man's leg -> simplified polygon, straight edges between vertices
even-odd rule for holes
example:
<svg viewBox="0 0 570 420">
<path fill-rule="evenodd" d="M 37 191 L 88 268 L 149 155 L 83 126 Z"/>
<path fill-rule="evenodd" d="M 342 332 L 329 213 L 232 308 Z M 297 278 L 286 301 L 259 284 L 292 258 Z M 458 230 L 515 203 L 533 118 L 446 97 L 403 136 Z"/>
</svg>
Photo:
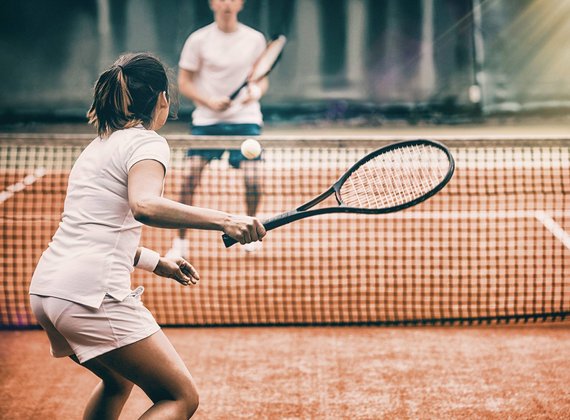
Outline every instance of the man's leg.
<svg viewBox="0 0 570 420">
<path fill-rule="evenodd" d="M 188 175 L 184 178 L 179 199 L 181 203 L 188 205 L 192 205 L 194 200 L 194 194 L 196 189 L 199 185 L 201 180 L 203 170 L 209 161 L 205 158 L 201 156 L 188 156 Z M 187 258 L 189 250 L 189 242 L 186 238 L 186 229 L 178 229 L 178 236 L 174 238 L 171 248 L 166 254 L 166 257 L 171 258 L 183 257 Z"/>
<path fill-rule="evenodd" d="M 244 172 L 245 196 L 246 211 L 248 216 L 257 216 L 262 193 L 261 157 L 254 160 L 247 160 L 241 153 L 241 151 L 232 151 L 230 154 L 230 164 L 236 168 L 241 168 Z M 257 137 L 261 134 L 261 126 L 256 124 L 239 124 L 234 127 L 234 131 L 230 134 L 235 135 Z M 248 252 L 259 250 L 261 247 L 261 241 L 244 244 L 243 249 Z"/>
<path fill-rule="evenodd" d="M 247 215 L 252 216 L 256 216 L 259 205 L 262 192 L 262 180 L 260 174 L 260 161 L 243 161 L 242 164 L 244 172 L 244 180 L 246 192 L 246 197 L 245 195 Z"/>
<path fill-rule="evenodd" d="M 181 190 L 180 201 L 181 202 L 188 205 L 193 205 L 194 193 L 200 183 L 203 170 L 208 163 L 208 160 L 200 156 L 190 156 L 188 164 L 189 170 L 187 177 L 184 179 Z M 179 229 L 179 237 L 184 239 L 186 229 Z"/>
</svg>

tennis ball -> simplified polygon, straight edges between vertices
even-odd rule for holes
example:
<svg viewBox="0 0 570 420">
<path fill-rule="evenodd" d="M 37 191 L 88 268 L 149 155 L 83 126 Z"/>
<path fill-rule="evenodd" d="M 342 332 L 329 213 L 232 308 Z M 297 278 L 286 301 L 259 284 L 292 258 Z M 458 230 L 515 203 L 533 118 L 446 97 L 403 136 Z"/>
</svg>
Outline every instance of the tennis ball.
<svg viewBox="0 0 570 420">
<path fill-rule="evenodd" d="M 254 159 L 260 156 L 262 150 L 261 146 L 259 142 L 253 139 L 249 138 L 242 142 L 241 147 L 241 154 L 248 159 Z"/>
</svg>

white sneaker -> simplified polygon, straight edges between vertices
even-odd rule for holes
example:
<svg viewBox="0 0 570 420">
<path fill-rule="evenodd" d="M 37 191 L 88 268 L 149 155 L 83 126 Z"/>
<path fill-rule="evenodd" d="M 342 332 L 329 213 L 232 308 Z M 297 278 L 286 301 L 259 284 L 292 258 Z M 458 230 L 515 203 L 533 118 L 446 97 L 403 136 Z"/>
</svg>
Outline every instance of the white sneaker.
<svg viewBox="0 0 570 420">
<path fill-rule="evenodd" d="M 262 243 L 261 241 L 257 241 L 255 242 L 251 242 L 243 245 L 243 247 L 244 251 L 249 252 L 253 252 L 257 251 L 261 249 L 263 244 Z"/>
<path fill-rule="evenodd" d="M 188 239 L 184 239 L 177 237 L 173 241 L 171 249 L 165 254 L 165 258 L 177 258 L 181 257 L 187 259 L 190 244 Z"/>
</svg>

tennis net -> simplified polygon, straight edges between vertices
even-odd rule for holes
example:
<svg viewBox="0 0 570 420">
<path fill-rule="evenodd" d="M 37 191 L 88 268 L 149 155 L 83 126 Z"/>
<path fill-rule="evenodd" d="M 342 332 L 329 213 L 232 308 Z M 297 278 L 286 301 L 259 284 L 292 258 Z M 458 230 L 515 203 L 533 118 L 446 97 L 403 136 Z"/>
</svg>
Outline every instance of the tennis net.
<svg viewBox="0 0 570 420">
<path fill-rule="evenodd" d="M 496 322 L 564 319 L 570 312 L 570 137 L 529 137 L 459 138 L 433 137 L 449 146 L 456 160 L 456 173 L 446 188 L 423 204 L 397 213 L 376 216 L 345 214 L 320 216 L 302 220 L 269 232 L 260 251 L 247 253 L 238 245 L 226 250 L 217 231 L 189 231 L 189 260 L 202 275 L 199 286 L 183 288 L 178 283 L 135 270 L 132 286 L 145 285 L 143 299 L 160 324 L 192 326 L 245 325 L 398 324 Z M 2 225 L 0 295 L 0 328 L 34 327 L 38 324 L 29 310 L 27 289 L 35 264 L 59 224 L 70 166 L 92 137 L 48 134 L 1 134 L 0 139 L 0 221 Z M 260 138 L 265 150 L 263 162 L 235 169 L 228 164 L 227 154 L 205 167 L 193 204 L 236 213 L 246 213 L 244 176 L 258 177 L 263 185 L 259 214 L 262 219 L 297 207 L 328 188 L 347 168 L 371 150 L 405 138 L 371 136 L 351 138 L 266 136 Z M 189 170 L 187 148 L 238 148 L 243 138 L 212 138 L 170 134 L 171 166 L 165 187 L 166 196 L 177 200 Z M 178 232 L 144 227 L 142 245 L 166 254 Z"/>
</svg>

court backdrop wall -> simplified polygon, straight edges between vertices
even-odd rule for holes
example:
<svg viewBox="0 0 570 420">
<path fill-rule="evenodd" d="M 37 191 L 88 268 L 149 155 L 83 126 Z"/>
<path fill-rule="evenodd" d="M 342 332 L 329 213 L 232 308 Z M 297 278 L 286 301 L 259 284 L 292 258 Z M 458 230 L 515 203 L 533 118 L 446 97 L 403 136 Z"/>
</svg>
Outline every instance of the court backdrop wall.
<svg viewBox="0 0 570 420">
<path fill-rule="evenodd" d="M 344 118 L 356 110 L 364 113 L 413 108 L 437 108 L 449 112 L 459 109 L 486 113 L 568 108 L 570 101 L 570 53 L 566 43 L 570 36 L 570 2 L 534 0 L 248 0 L 240 18 L 243 22 L 260 30 L 268 37 L 281 32 L 290 39 L 283 58 L 271 77 L 271 89 L 263 101 L 264 110 L 302 108 L 305 113 L 324 109 L 326 118 Z M 192 31 L 211 22 L 212 16 L 207 0 L 37 0 L 5 0 L 0 3 L 0 116 L 45 115 L 59 117 L 82 116 L 89 105 L 92 85 L 98 74 L 121 53 L 127 51 L 149 51 L 159 56 L 175 71 L 179 53 L 186 38 Z M 184 99 L 180 106 L 183 114 L 191 111 L 193 105 Z"/>
</svg>

